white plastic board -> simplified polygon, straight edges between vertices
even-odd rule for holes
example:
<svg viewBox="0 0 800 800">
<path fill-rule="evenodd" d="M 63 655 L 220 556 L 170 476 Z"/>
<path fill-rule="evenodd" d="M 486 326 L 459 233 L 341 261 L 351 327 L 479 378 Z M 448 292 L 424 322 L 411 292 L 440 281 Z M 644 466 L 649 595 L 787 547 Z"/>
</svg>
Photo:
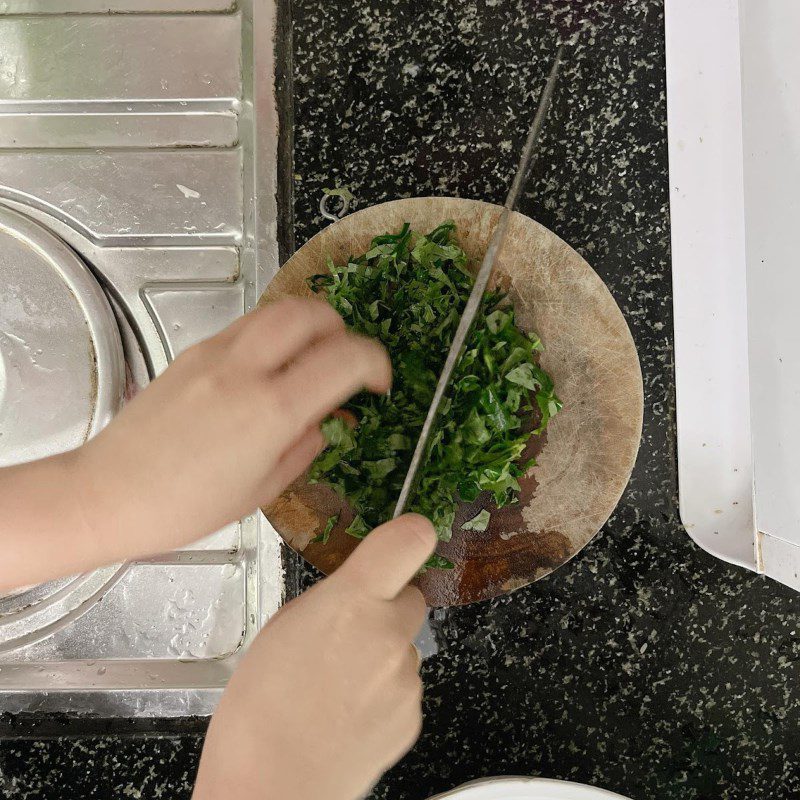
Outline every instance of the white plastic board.
<svg viewBox="0 0 800 800">
<path fill-rule="evenodd" d="M 666 33 L 680 508 L 686 530 L 701 547 L 728 561 L 759 571 L 800 589 L 800 414 L 800 337 L 795 307 L 800 297 L 800 273 L 794 240 L 800 219 L 800 50 L 794 41 L 800 28 L 800 2 L 785 0 L 666 0 Z"/>
<path fill-rule="evenodd" d="M 800 3 L 796 0 L 745 0 L 741 6 L 742 47 L 745 215 L 749 334 L 751 416 L 756 516 L 760 555 L 766 572 L 799 587 L 800 557 L 800 235 L 800 46 Z"/>
</svg>

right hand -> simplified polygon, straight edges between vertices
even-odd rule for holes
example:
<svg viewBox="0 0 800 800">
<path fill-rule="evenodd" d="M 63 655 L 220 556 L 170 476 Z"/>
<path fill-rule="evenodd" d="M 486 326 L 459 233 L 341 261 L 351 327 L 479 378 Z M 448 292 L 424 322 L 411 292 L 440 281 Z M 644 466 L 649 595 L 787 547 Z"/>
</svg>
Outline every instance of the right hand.
<svg viewBox="0 0 800 800">
<path fill-rule="evenodd" d="M 212 720 L 201 759 L 194 800 L 235 797 L 241 800 L 355 800 L 368 792 L 379 776 L 411 748 L 420 733 L 422 685 L 418 672 L 419 657 L 412 643 L 424 620 L 425 602 L 419 590 L 408 584 L 436 546 L 434 527 L 424 517 L 410 514 L 377 528 L 363 541 L 337 572 L 285 606 L 263 629 L 236 670 Z"/>
</svg>

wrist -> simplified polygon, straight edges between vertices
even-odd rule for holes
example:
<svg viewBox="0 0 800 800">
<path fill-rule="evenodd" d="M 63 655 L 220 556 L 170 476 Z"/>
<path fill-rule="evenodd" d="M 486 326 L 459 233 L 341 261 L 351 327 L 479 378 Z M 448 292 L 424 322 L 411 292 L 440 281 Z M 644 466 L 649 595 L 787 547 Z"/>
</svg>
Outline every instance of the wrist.
<svg viewBox="0 0 800 800">
<path fill-rule="evenodd" d="M 149 507 L 147 503 L 148 492 L 136 484 L 136 475 L 123 468 L 126 462 L 134 462 L 137 470 L 145 464 L 142 460 L 122 457 L 124 442 L 108 440 L 103 432 L 80 448 L 64 455 L 65 484 L 70 486 L 73 509 L 78 529 L 82 531 L 82 542 L 87 548 L 85 558 L 97 564 L 113 563 L 149 553 L 153 548 L 147 540 L 147 535 L 154 532 L 153 526 L 145 524 L 142 515 Z"/>
<path fill-rule="evenodd" d="M 93 470 L 87 457 L 88 443 L 80 447 L 54 457 L 54 466 L 59 472 L 62 490 L 60 498 L 65 516 L 72 522 L 73 530 L 81 534 L 81 539 L 96 537 L 98 514 L 92 503 L 93 488 L 97 479 L 96 470 Z"/>
<path fill-rule="evenodd" d="M 191 511 L 174 486 L 163 479 L 164 468 L 156 453 L 149 452 L 146 443 L 134 436 L 130 426 L 120 427 L 114 423 L 70 456 L 76 502 L 80 509 L 82 524 L 88 539 L 94 542 L 96 555 L 104 564 L 167 552 L 200 536 L 207 531 L 199 531 L 192 537 L 188 531 L 187 518 L 191 519 Z"/>
</svg>

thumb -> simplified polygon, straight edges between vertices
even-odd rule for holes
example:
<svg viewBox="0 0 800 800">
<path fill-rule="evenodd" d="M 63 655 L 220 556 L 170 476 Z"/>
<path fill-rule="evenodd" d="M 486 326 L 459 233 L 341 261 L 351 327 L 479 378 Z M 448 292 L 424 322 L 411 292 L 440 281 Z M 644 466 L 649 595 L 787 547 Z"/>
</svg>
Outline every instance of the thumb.
<svg viewBox="0 0 800 800">
<path fill-rule="evenodd" d="M 371 596 L 387 600 L 394 599 L 412 579 L 436 547 L 436 535 L 432 523 L 420 514 L 406 514 L 375 529 L 368 535 L 339 569 L 336 576 L 350 581 Z"/>
</svg>

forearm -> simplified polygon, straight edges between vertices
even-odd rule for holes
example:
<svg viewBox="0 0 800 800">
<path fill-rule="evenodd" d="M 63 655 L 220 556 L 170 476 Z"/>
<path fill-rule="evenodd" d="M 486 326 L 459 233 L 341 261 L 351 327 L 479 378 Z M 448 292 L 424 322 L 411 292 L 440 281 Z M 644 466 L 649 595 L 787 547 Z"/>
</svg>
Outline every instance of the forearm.
<svg viewBox="0 0 800 800">
<path fill-rule="evenodd" d="M 103 565 L 170 550 L 191 538 L 187 533 L 176 536 L 169 521 L 174 521 L 163 509 L 169 506 L 164 497 L 151 497 L 146 483 L 127 482 L 128 472 L 111 457 L 98 457 L 91 443 L 77 450 L 45 459 L 0 470 L 0 553 L 0 592 L 86 571 Z M 195 538 L 208 531 L 197 524 Z"/>
<path fill-rule="evenodd" d="M 97 549 L 97 542 L 83 515 L 76 493 L 75 453 L 61 455 L 0 470 L 0 537 L 0 594 L 6 591 L 83 570 L 93 561 L 92 555 Z"/>
<path fill-rule="evenodd" d="M 122 449 L 123 442 L 113 436 L 98 453 L 96 440 L 77 450 L 46 459 L 0 470 L 0 554 L 0 592 L 86 571 L 104 565 L 167 551 L 211 532 L 220 519 L 203 519 L 187 504 L 179 503 L 166 488 L 153 486 L 149 470 L 140 468 L 146 460 L 143 454 L 113 459 L 107 450 Z"/>
</svg>

